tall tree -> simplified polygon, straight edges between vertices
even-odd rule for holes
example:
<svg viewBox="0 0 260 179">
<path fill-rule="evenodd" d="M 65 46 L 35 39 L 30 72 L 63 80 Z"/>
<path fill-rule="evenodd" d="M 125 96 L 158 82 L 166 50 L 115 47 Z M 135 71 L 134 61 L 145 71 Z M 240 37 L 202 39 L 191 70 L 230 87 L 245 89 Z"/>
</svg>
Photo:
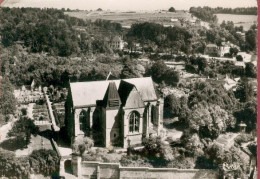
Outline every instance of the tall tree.
<svg viewBox="0 0 260 179">
<path fill-rule="evenodd" d="M 257 76 L 257 70 L 254 64 L 250 62 L 246 63 L 245 71 L 245 75 L 250 78 L 256 78 Z"/>
<path fill-rule="evenodd" d="M 21 142 L 25 142 L 25 145 L 28 145 L 31 137 L 31 135 L 37 135 L 39 128 L 36 126 L 35 126 L 34 122 L 30 119 L 26 117 L 21 117 L 20 119 L 15 122 L 12 128 L 8 133 L 8 137 L 14 137 L 21 141 Z"/>
<path fill-rule="evenodd" d="M 13 93 L 14 89 L 13 86 L 7 78 L 4 78 L 0 81 L 2 82 L 0 90 L 1 90 L 0 97 L 0 113 L 2 113 L 8 120 L 8 116 L 6 116 L 10 114 L 14 114 L 14 113 L 16 109 L 16 101 L 15 97 Z"/>
<path fill-rule="evenodd" d="M 176 12 L 175 8 L 174 7 L 170 7 L 168 11 L 171 12 Z"/>
</svg>

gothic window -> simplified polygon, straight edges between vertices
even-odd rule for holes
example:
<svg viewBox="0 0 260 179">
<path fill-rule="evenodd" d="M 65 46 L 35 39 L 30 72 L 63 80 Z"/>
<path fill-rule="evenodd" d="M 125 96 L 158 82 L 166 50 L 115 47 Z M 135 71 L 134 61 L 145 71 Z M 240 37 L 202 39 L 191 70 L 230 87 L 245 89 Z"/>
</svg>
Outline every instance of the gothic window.
<svg viewBox="0 0 260 179">
<path fill-rule="evenodd" d="M 81 131 L 86 132 L 87 118 L 87 112 L 83 110 L 83 112 L 82 110 L 79 116 L 79 126 Z"/>
<path fill-rule="evenodd" d="M 153 125 L 157 125 L 158 117 L 159 113 L 158 115 L 158 111 L 154 105 L 152 105 L 151 110 L 151 121 Z"/>
<path fill-rule="evenodd" d="M 134 132 L 139 132 L 140 118 L 140 116 L 138 112 L 135 111 L 131 113 L 129 121 L 129 132 L 133 133 Z"/>
</svg>

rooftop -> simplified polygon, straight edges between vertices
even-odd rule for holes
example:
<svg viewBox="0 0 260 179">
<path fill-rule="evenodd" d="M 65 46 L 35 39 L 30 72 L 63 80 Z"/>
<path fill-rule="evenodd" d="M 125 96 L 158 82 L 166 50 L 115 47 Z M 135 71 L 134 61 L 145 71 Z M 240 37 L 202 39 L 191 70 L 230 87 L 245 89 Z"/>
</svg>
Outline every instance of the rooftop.
<svg viewBox="0 0 260 179">
<path fill-rule="evenodd" d="M 99 100 L 103 100 L 104 97 L 107 89 L 110 82 L 114 82 L 116 86 L 117 90 L 118 90 L 121 80 L 110 80 L 106 81 L 102 81 L 80 82 L 76 82 L 70 83 L 70 88 L 72 97 L 73 105 L 74 107 L 89 106 L 96 106 L 96 101 Z M 136 78 L 126 79 L 122 80 L 125 81 L 129 83 L 134 85 L 139 93 L 143 101 L 154 101 L 158 99 L 155 90 L 151 77 L 145 77 L 143 78 Z"/>
<path fill-rule="evenodd" d="M 209 44 L 205 47 L 216 47 L 217 49 L 217 45 L 213 44 Z"/>
</svg>

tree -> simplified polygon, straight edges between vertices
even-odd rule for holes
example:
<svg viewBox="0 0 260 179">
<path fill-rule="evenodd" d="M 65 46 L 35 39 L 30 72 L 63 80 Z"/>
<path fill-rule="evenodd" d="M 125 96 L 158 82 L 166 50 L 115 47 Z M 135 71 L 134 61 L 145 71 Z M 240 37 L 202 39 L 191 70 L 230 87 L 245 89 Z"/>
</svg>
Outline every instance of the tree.
<svg viewBox="0 0 260 179">
<path fill-rule="evenodd" d="M 59 168 L 59 163 L 60 159 L 56 152 L 53 150 L 39 149 L 41 150 L 34 150 L 29 156 L 29 161 L 30 165 L 34 172 L 38 174 L 42 174 L 45 176 L 50 176 L 58 172 Z"/>
<path fill-rule="evenodd" d="M 199 134 L 200 138 L 207 138 L 216 139 L 221 133 L 225 132 L 229 124 L 230 125 L 234 125 L 234 123 L 233 119 L 229 116 L 227 112 L 216 105 L 211 105 L 205 106 L 201 104 L 198 104 L 192 108 L 191 116 L 188 120 L 189 126 L 192 132 L 193 131 Z"/>
<path fill-rule="evenodd" d="M 224 85 L 212 85 L 208 82 L 203 82 L 199 81 L 201 82 L 196 82 L 193 84 L 193 88 L 188 98 L 188 104 L 189 108 L 191 108 L 195 105 L 202 103 L 206 105 L 212 104 L 220 106 L 223 109 L 231 110 L 233 109 L 236 102 L 236 100 L 232 91 L 226 91 L 226 89 L 222 86 Z"/>
<path fill-rule="evenodd" d="M 165 63 L 161 60 L 156 62 L 151 66 L 151 69 L 150 67 L 148 74 L 149 72 L 150 76 L 151 74 L 154 81 L 159 83 L 163 81 L 164 80 L 164 76 L 165 72 L 167 69 L 168 68 Z"/>
<path fill-rule="evenodd" d="M 27 108 L 23 108 L 22 107 L 21 112 L 23 116 L 27 115 Z"/>
<path fill-rule="evenodd" d="M 0 98 L 0 113 L 2 113 L 6 118 L 7 120 L 7 115 L 11 114 L 15 114 L 14 113 L 16 109 L 16 100 L 13 93 L 13 86 L 8 79 L 4 78 L 3 78 L 0 90 L 1 91 Z"/>
<path fill-rule="evenodd" d="M 163 81 L 167 84 L 172 85 L 176 85 L 179 81 L 179 73 L 172 69 L 168 67 L 167 66 L 164 62 L 165 61 L 159 60 L 154 63 L 148 71 L 148 75 L 151 75 L 154 81 L 158 83 L 162 83 Z"/>
<path fill-rule="evenodd" d="M 204 71 L 207 66 L 207 60 L 206 59 L 202 57 L 199 57 L 195 60 L 197 60 L 198 67 L 199 71 L 205 72 Z"/>
<path fill-rule="evenodd" d="M 38 131 L 39 133 L 39 128 L 36 126 L 35 126 L 34 122 L 30 119 L 26 117 L 21 117 L 20 119 L 15 122 L 12 128 L 8 133 L 8 137 L 14 137 L 18 139 L 19 141 L 24 142 L 25 142 L 25 145 L 28 145 L 31 137 L 31 135 L 37 135 Z"/>
<path fill-rule="evenodd" d="M 237 48 L 233 48 L 231 47 L 229 51 L 230 55 L 232 56 L 236 56 L 239 51 Z"/>
<path fill-rule="evenodd" d="M 250 62 L 246 63 L 245 71 L 245 75 L 250 78 L 256 78 L 257 76 L 257 70 L 254 64 Z"/>
<path fill-rule="evenodd" d="M 154 159 L 154 158 L 160 161 L 169 161 L 173 160 L 173 152 L 170 146 L 162 141 L 160 137 L 148 137 L 150 138 L 146 138 L 143 143 L 144 147 L 143 151 L 148 158 Z"/>
<path fill-rule="evenodd" d="M 237 123 L 239 123 L 243 121 L 247 126 L 247 131 L 257 130 L 256 129 L 257 117 L 257 105 L 256 101 L 249 101 L 244 104 L 240 110 L 235 112 L 234 115 L 236 117 L 237 121 Z"/>
<path fill-rule="evenodd" d="M 29 178 L 30 165 L 27 157 L 17 158 L 14 153 L 0 148 L 0 175 L 3 176 L 10 178 L 17 178 L 18 176 L 21 178 Z"/>
<path fill-rule="evenodd" d="M 176 12 L 175 8 L 174 7 L 170 7 L 168 11 L 171 12 Z"/>
<path fill-rule="evenodd" d="M 255 142 L 250 143 L 247 147 L 248 148 L 252 155 L 252 156 L 257 157 L 257 143 Z"/>
<path fill-rule="evenodd" d="M 171 85 L 176 86 L 179 81 L 180 77 L 179 78 L 179 73 L 173 69 L 172 68 L 168 68 L 165 72 L 164 77 L 164 82 L 167 84 Z"/>
<path fill-rule="evenodd" d="M 198 134 L 194 133 L 196 134 L 192 134 L 194 135 L 188 137 L 185 141 L 185 146 L 186 150 L 189 154 L 190 155 L 194 157 L 201 156 L 204 154 L 203 150 L 204 146 L 202 142 L 201 142 L 199 137 Z"/>
<path fill-rule="evenodd" d="M 74 141 L 72 147 L 73 148 L 73 152 L 82 156 L 85 152 L 86 151 L 87 151 L 92 147 L 94 146 L 94 143 L 92 139 L 88 137 L 78 137 L 77 140 Z"/>
<path fill-rule="evenodd" d="M 164 103 L 165 115 L 170 117 L 174 117 L 179 115 L 181 106 L 180 107 L 180 102 L 178 98 L 173 94 L 170 94 L 169 96 L 168 94 L 164 100 Z"/>
<path fill-rule="evenodd" d="M 247 102 L 253 99 L 254 97 L 254 91 L 252 83 L 249 83 L 248 79 L 246 78 L 242 79 L 241 80 L 237 85 L 237 88 L 235 92 L 235 96 L 241 101 L 239 102 Z"/>
<path fill-rule="evenodd" d="M 243 61 L 243 57 L 241 55 L 237 55 L 239 56 L 236 56 L 236 60 L 239 61 Z"/>
<path fill-rule="evenodd" d="M 250 29 L 250 30 L 247 31 L 245 35 L 246 41 L 246 48 L 251 51 L 255 51 L 257 46 L 257 34 L 255 30 Z"/>
<path fill-rule="evenodd" d="M 124 66 L 121 72 L 120 77 L 122 79 L 133 78 L 140 77 L 140 75 L 137 70 L 136 68 L 137 64 L 134 60 L 135 59 L 129 60 L 131 59 L 128 58 L 124 59 Z"/>
</svg>

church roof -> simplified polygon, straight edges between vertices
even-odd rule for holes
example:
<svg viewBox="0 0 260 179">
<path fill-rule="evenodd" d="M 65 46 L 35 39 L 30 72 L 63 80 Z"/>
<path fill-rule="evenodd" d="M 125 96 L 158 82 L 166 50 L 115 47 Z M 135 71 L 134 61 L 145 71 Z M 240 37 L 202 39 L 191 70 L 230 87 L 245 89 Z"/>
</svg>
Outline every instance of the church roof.
<svg viewBox="0 0 260 179">
<path fill-rule="evenodd" d="M 103 100 L 107 89 L 109 85 L 109 82 L 114 82 L 118 90 L 118 88 L 121 80 L 110 80 L 106 81 L 102 81 L 80 82 L 76 82 L 70 83 L 70 88 L 72 97 L 73 105 L 74 107 L 87 106 L 95 106 L 97 100 Z M 153 101 L 158 99 L 156 95 L 155 89 L 151 77 L 145 77 L 143 78 L 137 78 L 125 79 L 123 80 L 127 82 L 134 85 L 140 94 L 141 97 L 143 101 Z"/>
<path fill-rule="evenodd" d="M 114 82 L 109 82 L 109 84 L 104 97 L 103 102 L 104 106 L 107 107 L 111 108 L 112 107 L 118 107 L 122 104 L 121 103 L 120 97 L 117 90 L 116 83 Z"/>
<path fill-rule="evenodd" d="M 121 42 L 121 38 L 118 36 L 116 36 L 112 38 L 112 42 Z"/>
<path fill-rule="evenodd" d="M 118 92 L 120 96 L 122 103 L 123 106 L 127 108 L 138 108 L 143 107 L 145 106 L 141 96 L 139 92 L 135 86 L 136 85 L 134 85 L 123 80 L 122 80 L 119 86 Z"/>
</svg>

